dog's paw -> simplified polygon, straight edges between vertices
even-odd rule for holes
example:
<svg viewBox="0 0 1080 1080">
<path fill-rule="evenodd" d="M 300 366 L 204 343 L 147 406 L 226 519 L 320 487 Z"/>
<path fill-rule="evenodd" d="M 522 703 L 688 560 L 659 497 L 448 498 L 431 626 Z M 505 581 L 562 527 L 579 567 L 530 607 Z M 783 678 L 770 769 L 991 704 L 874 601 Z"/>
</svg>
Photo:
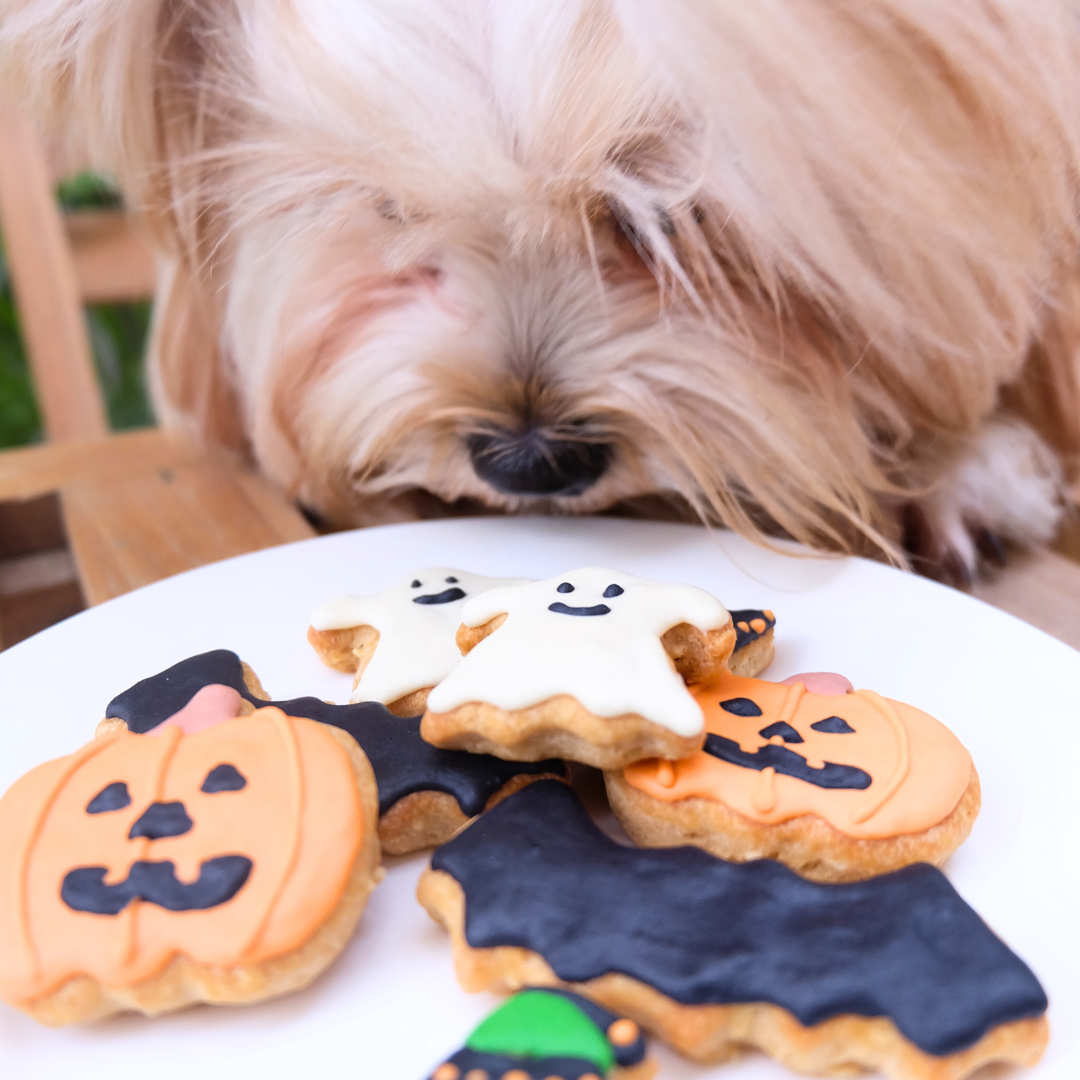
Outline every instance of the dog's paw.
<svg viewBox="0 0 1080 1080">
<path fill-rule="evenodd" d="M 1016 420 L 999 418 L 987 422 L 962 451 L 953 458 L 926 495 L 916 500 L 909 508 L 907 545 L 916 569 L 960 586 L 970 585 L 986 561 L 1004 566 L 1007 545 L 1031 547 L 1051 541 L 1063 513 L 1063 475 L 1056 456 L 1030 427 Z"/>
</svg>

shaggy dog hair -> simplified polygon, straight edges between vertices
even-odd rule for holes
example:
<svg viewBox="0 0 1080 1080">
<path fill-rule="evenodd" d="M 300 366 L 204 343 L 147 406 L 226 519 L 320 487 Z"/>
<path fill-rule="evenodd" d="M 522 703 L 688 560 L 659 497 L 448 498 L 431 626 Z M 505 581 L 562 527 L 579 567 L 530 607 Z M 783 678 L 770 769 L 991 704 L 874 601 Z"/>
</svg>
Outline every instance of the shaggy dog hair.
<svg viewBox="0 0 1080 1080">
<path fill-rule="evenodd" d="M 980 534 L 1033 544 L 1053 535 L 1063 474 L 1080 446 L 1075 347 L 1080 322 L 1077 209 L 1080 132 L 1080 15 L 1067 0 L 0 0 L 0 65 L 11 87 L 119 180 L 164 253 L 152 344 L 152 383 L 159 414 L 211 441 L 250 455 L 299 502 L 333 523 L 376 523 L 462 508 L 575 514 L 670 506 L 754 535 L 787 535 L 822 547 L 880 550 L 902 559 L 903 545 L 967 572 L 977 565 Z"/>
</svg>

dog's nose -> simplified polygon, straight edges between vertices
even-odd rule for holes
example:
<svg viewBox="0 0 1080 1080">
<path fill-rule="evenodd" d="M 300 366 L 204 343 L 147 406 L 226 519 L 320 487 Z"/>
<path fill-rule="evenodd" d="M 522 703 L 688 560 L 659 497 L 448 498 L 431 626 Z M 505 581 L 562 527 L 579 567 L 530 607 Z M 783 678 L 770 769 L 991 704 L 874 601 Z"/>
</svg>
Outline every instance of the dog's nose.
<svg viewBox="0 0 1080 1080">
<path fill-rule="evenodd" d="M 610 444 L 566 437 L 534 427 L 521 432 L 498 429 L 470 435 L 467 441 L 473 467 L 478 476 L 500 493 L 527 496 L 580 495 L 597 481 L 608 467 L 612 453 Z"/>
</svg>

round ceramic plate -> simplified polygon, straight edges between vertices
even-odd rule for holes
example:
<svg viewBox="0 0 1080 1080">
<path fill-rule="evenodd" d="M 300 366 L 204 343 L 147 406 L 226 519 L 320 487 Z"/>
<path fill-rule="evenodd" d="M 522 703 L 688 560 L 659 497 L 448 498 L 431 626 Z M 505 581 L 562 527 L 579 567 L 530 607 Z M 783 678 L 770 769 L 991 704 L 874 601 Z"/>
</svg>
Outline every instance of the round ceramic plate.
<svg viewBox="0 0 1080 1080">
<path fill-rule="evenodd" d="M 970 749 L 982 779 L 983 809 L 970 838 L 945 868 L 960 893 L 1037 974 L 1050 995 L 1051 1042 L 1042 1064 L 1021 1074 L 1034 1080 L 1080 1077 L 1080 814 L 1076 799 L 1080 761 L 1080 654 L 1020 621 L 947 588 L 863 560 L 793 557 L 751 547 L 731 536 L 686 526 L 606 520 L 531 519 L 458 520 L 391 526 L 326 537 L 243 556 L 169 579 L 94 608 L 0 654 L 0 791 L 42 760 L 66 754 L 90 739 L 109 699 L 127 686 L 186 657 L 215 648 L 231 648 L 252 665 L 270 694 L 279 699 L 307 694 L 347 701 L 351 679 L 323 667 L 304 641 L 309 612 L 337 593 L 378 591 L 396 576 L 427 565 L 455 566 L 485 574 L 546 577 L 585 565 L 605 565 L 654 579 L 692 582 L 716 594 L 730 607 L 772 608 L 778 617 L 776 658 L 766 674 L 775 680 L 805 670 L 839 670 L 855 683 L 926 709 L 947 724 Z M 459 1045 L 496 998 L 463 993 L 454 980 L 447 937 L 415 902 L 414 887 L 427 856 L 390 859 L 386 879 L 374 893 L 352 941 L 329 971 L 303 992 L 257 1006 L 199 1007 L 155 1020 L 131 1016 L 53 1031 L 0 1004 L 0 1074 L 11 1077 L 165 1078 L 333 1076 L 383 1080 L 419 1080 Z M 662 1077 L 761 1080 L 795 1075 L 758 1054 L 715 1069 L 701 1069 L 658 1047 Z"/>
</svg>

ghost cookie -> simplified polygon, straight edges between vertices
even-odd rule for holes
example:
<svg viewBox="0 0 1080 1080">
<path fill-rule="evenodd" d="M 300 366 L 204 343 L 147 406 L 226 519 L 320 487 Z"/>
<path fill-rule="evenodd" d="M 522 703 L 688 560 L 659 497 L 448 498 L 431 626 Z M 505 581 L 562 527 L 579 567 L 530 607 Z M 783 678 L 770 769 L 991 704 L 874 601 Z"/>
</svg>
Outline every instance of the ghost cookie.
<svg viewBox="0 0 1080 1080">
<path fill-rule="evenodd" d="M 461 658 L 454 639 L 466 600 L 494 587 L 521 583 L 522 579 L 484 577 L 452 568 L 429 568 L 406 575 L 384 592 L 366 596 L 342 595 L 324 604 L 313 612 L 307 638 L 325 664 L 355 676 L 351 702 L 372 701 L 382 702 L 397 716 L 413 716 L 423 713 L 428 690 L 444 678 Z"/>
<path fill-rule="evenodd" d="M 462 1049 L 450 1056 L 430 1074 L 428 1080 L 478 1080 L 482 1077 L 516 1080 L 649 1080 L 655 1073 L 655 1064 L 646 1058 L 646 1044 L 636 1022 L 624 1017 L 619 1017 L 586 998 L 564 990 L 548 987 L 530 987 L 506 1000 L 474 1029 Z"/>
<path fill-rule="evenodd" d="M 602 768 L 617 768 L 646 757 L 681 758 L 699 749 L 705 733 L 702 711 L 685 684 L 715 679 L 724 669 L 737 640 L 728 611 L 713 596 L 693 586 L 654 583 L 609 569 L 588 568 L 529 584 L 492 589 L 465 604 L 457 641 L 465 657 L 430 694 L 420 733 L 434 745 L 530 761 L 555 755 Z"/>
<path fill-rule="evenodd" d="M 653 847 L 693 843 L 724 859 L 777 858 L 810 879 L 825 881 L 857 880 L 918 862 L 941 865 L 969 834 L 980 807 L 979 779 L 969 753 L 946 727 L 923 711 L 863 689 L 844 692 L 845 679 L 830 687 L 821 672 L 776 683 L 728 675 L 694 693 L 704 711 L 707 733 L 703 749 L 681 761 L 644 760 L 605 775 L 611 806 L 626 831 L 639 845 Z M 827 692 L 809 692 L 807 681 Z"/>
<path fill-rule="evenodd" d="M 519 764 L 490 756 L 436 749 L 419 736 L 420 717 L 398 718 L 374 701 L 338 706 L 310 697 L 271 702 L 252 669 L 229 650 L 217 650 L 191 657 L 130 687 L 111 701 L 98 731 L 128 730 L 143 734 L 166 724 L 198 725 L 207 712 L 232 709 L 231 715 L 271 703 L 289 715 L 306 717 L 340 729 L 356 740 L 370 760 L 378 786 L 379 837 L 385 854 L 398 855 L 442 843 L 470 818 L 509 793 L 539 776 L 565 776 L 565 766 L 558 760 Z"/>
<path fill-rule="evenodd" d="M 127 1009 L 155 1015 L 198 1002 L 246 1003 L 304 987 L 332 962 L 348 940 L 379 876 L 377 792 L 371 766 L 353 739 L 341 731 L 270 707 L 187 734 L 182 723 L 166 725 L 150 738 L 119 730 L 101 736 L 72 755 L 39 766 L 16 782 L 0 803 L 0 998 L 49 1025 L 89 1020 Z"/>
<path fill-rule="evenodd" d="M 509 797 L 437 850 L 418 886 L 418 900 L 450 932 L 458 980 L 466 990 L 512 991 L 524 985 L 553 985 L 573 990 L 634 1021 L 690 1058 L 709 1065 L 751 1045 L 800 1072 L 840 1076 L 876 1069 L 895 1080 L 957 1080 L 991 1060 L 1031 1065 L 1039 1059 L 1048 1038 L 1046 995 L 1032 972 L 981 920 L 936 868 L 920 863 L 868 881 L 838 884 L 811 883 L 776 861 L 725 862 L 695 847 L 641 849 L 617 844 L 598 829 L 568 786 L 541 781 Z"/>
</svg>

